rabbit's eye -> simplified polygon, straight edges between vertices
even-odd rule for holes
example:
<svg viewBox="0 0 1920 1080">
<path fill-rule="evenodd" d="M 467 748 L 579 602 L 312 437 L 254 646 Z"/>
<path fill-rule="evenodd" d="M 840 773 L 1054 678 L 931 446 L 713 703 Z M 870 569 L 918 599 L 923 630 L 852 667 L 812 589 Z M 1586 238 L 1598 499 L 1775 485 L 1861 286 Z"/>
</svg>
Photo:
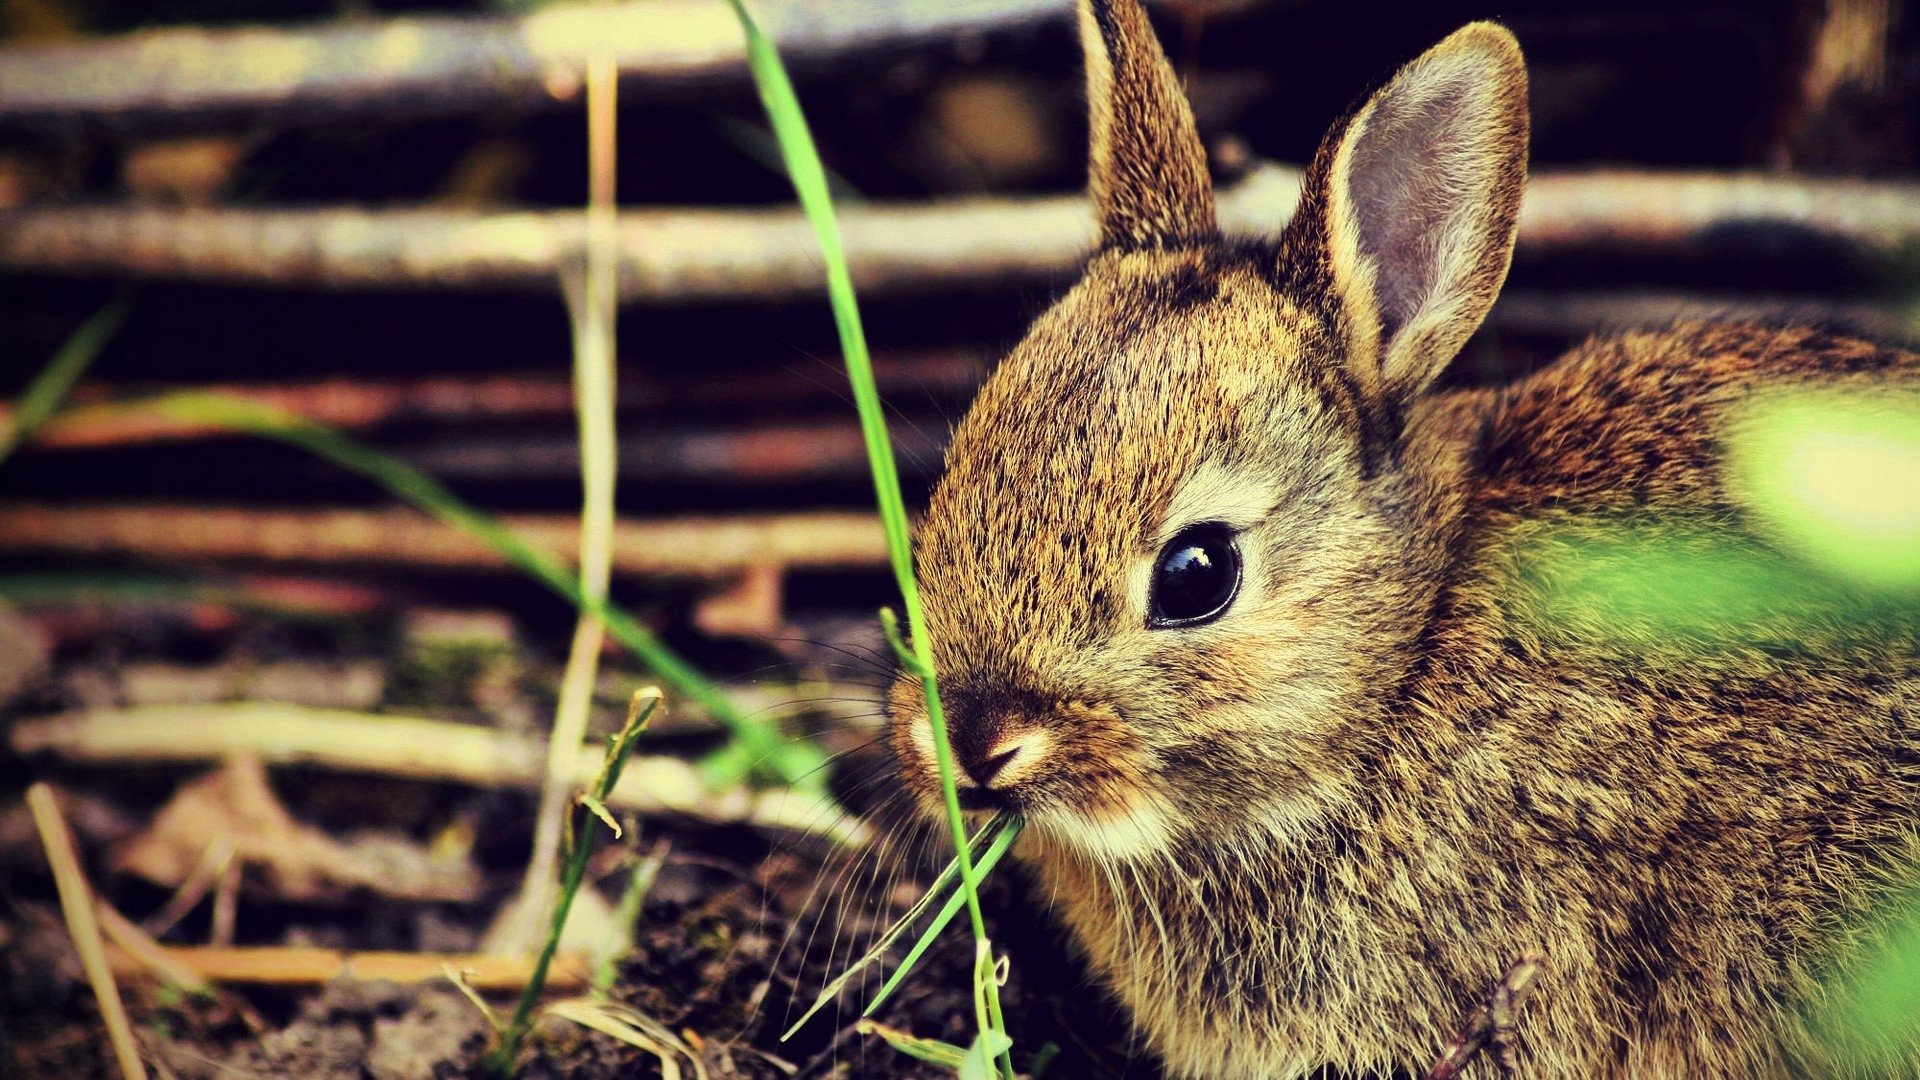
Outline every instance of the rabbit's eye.
<svg viewBox="0 0 1920 1080">
<path fill-rule="evenodd" d="M 1237 594 L 1241 577 L 1241 556 L 1230 528 L 1219 523 L 1204 523 L 1187 527 L 1162 549 L 1153 569 L 1149 606 L 1149 627 L 1154 629 L 1193 626 L 1214 620 L 1226 611 Z"/>
</svg>

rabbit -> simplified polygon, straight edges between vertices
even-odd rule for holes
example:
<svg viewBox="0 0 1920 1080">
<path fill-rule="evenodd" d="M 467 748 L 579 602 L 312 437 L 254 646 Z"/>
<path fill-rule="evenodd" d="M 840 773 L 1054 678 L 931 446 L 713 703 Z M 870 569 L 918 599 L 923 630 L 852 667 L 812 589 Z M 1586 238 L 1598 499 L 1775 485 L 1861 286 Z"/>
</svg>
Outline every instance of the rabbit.
<svg viewBox="0 0 1920 1080">
<path fill-rule="evenodd" d="M 1169 1075 L 1212 1080 L 1421 1072 L 1514 961 L 1537 949 L 1547 960 L 1510 1037 L 1519 1075 L 1545 1078 L 1920 1075 L 1913 1053 L 1890 1044 L 1870 1065 L 1831 1052 L 1806 1004 L 1920 848 L 1920 627 L 1909 606 L 1782 607 L 1745 639 L 1691 648 L 1532 618 L 1541 578 L 1517 540 L 1593 522 L 1670 518 L 1769 540 L 1726 472 L 1727 431 L 1744 403 L 1780 389 L 1833 386 L 1902 394 L 1920 389 L 1920 356 L 1818 329 L 1701 323 L 1595 339 L 1505 388 L 1433 389 L 1487 313 L 1508 271 L 1524 181 L 1529 126 L 1526 67 L 1513 35 L 1491 22 L 1469 24 L 1402 69 L 1329 133 L 1309 165 L 1296 214 L 1272 243 L 1222 238 L 1195 118 L 1137 0 L 1081 0 L 1091 114 L 1090 190 L 1100 240 L 1080 279 L 997 366 L 960 422 L 915 538 L 925 617 L 967 812 L 1018 811 L 1028 821 L 1014 855 Z M 888 735 L 902 785 L 933 815 L 943 805 L 919 681 L 904 674 L 888 690 Z"/>
</svg>

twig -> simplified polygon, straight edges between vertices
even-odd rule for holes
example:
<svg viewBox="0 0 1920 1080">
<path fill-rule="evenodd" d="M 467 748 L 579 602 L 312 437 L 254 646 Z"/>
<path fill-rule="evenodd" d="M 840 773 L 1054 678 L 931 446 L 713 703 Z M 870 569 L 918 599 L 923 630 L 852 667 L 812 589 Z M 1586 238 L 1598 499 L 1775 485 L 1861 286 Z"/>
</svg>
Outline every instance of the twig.
<svg viewBox="0 0 1920 1080">
<path fill-rule="evenodd" d="M 779 405 L 782 415 L 748 419 L 746 395 L 727 404 L 728 418 L 692 418 L 685 409 L 662 425 L 641 422 L 621 439 L 621 457 L 641 465 L 641 480 L 650 485 L 801 485 L 848 482 L 866 475 L 858 427 L 835 417 L 807 415 L 806 402 L 791 395 Z M 579 461 L 575 439 L 542 425 L 514 428 L 495 423 L 439 426 L 394 443 L 396 458 L 450 482 L 470 480 L 491 484 L 577 481 Z M 174 422 L 145 413 L 139 400 L 89 407 L 54 417 L 35 442 L 35 450 L 122 445 L 231 436 L 232 432 L 186 420 Z M 915 475 L 927 475 L 944 446 L 944 422 L 934 409 L 903 411 L 916 426 L 902 429 L 896 442 L 911 459 Z M 945 400 L 960 403 L 978 381 L 976 377 Z M 908 392 L 919 398 L 922 388 L 909 385 Z"/>
<path fill-rule="evenodd" d="M 161 909 L 143 921 L 142 932 L 157 937 L 166 934 L 200 902 L 226 874 L 227 866 L 237 857 L 230 838 L 221 834 L 209 842 L 200 860 Z"/>
<path fill-rule="evenodd" d="M 811 742 L 789 742 L 760 719 L 740 713 L 711 680 L 626 609 L 584 594 L 564 563 L 464 499 L 435 477 L 355 438 L 252 403 L 209 396 L 170 394 L 157 399 L 151 406 L 176 415 L 231 425 L 234 431 L 281 441 L 374 482 L 419 510 L 482 541 L 492 551 L 578 609 L 591 609 L 606 623 L 608 632 L 668 686 L 723 722 L 732 737 L 721 753 L 708 757 L 703 766 L 716 785 L 737 782 L 758 771 L 768 771 L 790 783 L 815 786 L 825 757 Z"/>
<path fill-rule="evenodd" d="M 244 860 L 233 858 L 226 862 L 217 878 L 213 896 L 209 935 L 209 945 L 218 948 L 230 947 L 233 943 L 241 881 L 245 871 Z"/>
<path fill-rule="evenodd" d="M 89 888 L 75 852 L 73 841 L 51 789 L 45 783 L 34 783 L 25 795 L 51 867 L 68 931 L 78 951 L 100 1009 L 121 1074 L 125 1080 L 144 1080 L 146 1073 L 102 943 Z"/>
<path fill-rule="evenodd" d="M 450 570 L 496 570 L 510 565 L 494 548 L 463 530 L 407 510 L 343 510 L 283 511 L 187 506 L 54 505 L 13 503 L 0 506 L 0 554 L 59 552 L 71 554 L 130 555 L 163 560 L 420 567 Z M 617 572 L 643 576 L 703 579 L 723 578 L 766 565 L 810 569 L 862 569 L 883 566 L 887 557 L 882 532 L 869 514 L 824 512 L 648 521 L 620 520 L 614 528 L 612 559 Z M 538 550 L 571 562 L 578 540 L 578 519 L 561 516 L 506 516 L 501 523 Z"/>
<path fill-rule="evenodd" d="M 191 947 L 159 946 L 168 963 L 211 983 L 297 986 L 316 985 L 343 978 L 420 984 L 443 978 L 447 966 L 459 971 L 473 989 L 492 992 L 516 990 L 525 985 L 533 964 L 529 959 L 486 955 L 383 952 L 350 952 L 326 948 L 291 946 L 249 947 Z M 556 957 L 547 981 L 552 990 L 576 989 L 587 984 L 588 965 L 585 955 L 567 953 Z M 121 947 L 107 951 L 115 972 L 131 976 L 150 970 L 147 962 Z"/>
<path fill-rule="evenodd" d="M 584 212 L 479 212 L 450 210 L 73 208 L 45 207 L 0 212 L 0 269 L 66 274 L 108 274 L 302 287 L 549 290 L 559 267 L 579 262 L 587 234 Z M 1599 253 L 1661 258 L 1700 253 L 1776 261 L 1839 253 L 1855 261 L 1896 267 L 1920 239 L 1920 187 L 1910 183 L 1724 174 L 1616 172 L 1538 174 L 1531 180 L 1519 225 L 1519 258 Z M 1093 246 L 1093 217 L 1083 198 L 1062 196 L 849 206 L 841 214 L 852 285 L 864 296 L 1059 278 L 1073 270 Z M 826 284 L 807 220 L 790 210 L 625 210 L 618 217 L 620 294 L 626 300 L 763 299 L 818 295 Z M 1222 227 L 1235 234 L 1272 235 L 1285 223 L 1297 201 L 1300 173 L 1292 168 L 1266 165 L 1220 193 Z"/>
<path fill-rule="evenodd" d="M 247 754 L 270 764 L 307 766 L 496 787 L 537 788 L 545 749 L 538 741 L 478 726 L 417 718 L 256 702 L 85 711 L 15 722 L 7 737 L 18 754 L 55 754 L 66 760 L 104 764 L 207 763 Z M 604 802 L 610 808 L 650 814 L 674 813 L 716 823 L 747 823 L 819 834 L 855 845 L 865 842 L 866 829 L 820 800 L 777 788 L 754 792 L 743 787 L 717 792 L 706 786 L 694 765 L 676 757 L 634 757 Z M 575 758 L 573 781 L 584 784 L 599 772 L 602 754 L 583 745 Z"/>
<path fill-rule="evenodd" d="M 144 930 L 121 914 L 110 904 L 101 899 L 96 901 L 95 909 L 102 931 L 113 945 L 138 961 L 166 983 L 189 992 L 205 992 L 212 986 L 202 973 L 177 959 Z"/>
<path fill-rule="evenodd" d="M 1456 1038 L 1424 1075 L 1424 1080 L 1455 1080 L 1474 1057 L 1491 1046 L 1502 1075 L 1510 1079 L 1518 1077 L 1516 1051 L 1512 1041 L 1517 1011 L 1545 963 L 1544 953 L 1529 950 L 1505 973 L 1484 1004 L 1475 1009 Z"/>
</svg>

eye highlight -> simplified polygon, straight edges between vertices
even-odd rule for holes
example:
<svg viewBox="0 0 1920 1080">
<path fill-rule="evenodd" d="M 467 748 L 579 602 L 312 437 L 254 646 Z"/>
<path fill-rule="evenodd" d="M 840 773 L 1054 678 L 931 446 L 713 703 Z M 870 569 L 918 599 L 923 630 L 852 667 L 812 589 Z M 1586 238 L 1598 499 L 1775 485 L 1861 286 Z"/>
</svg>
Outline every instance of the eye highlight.
<svg viewBox="0 0 1920 1080">
<path fill-rule="evenodd" d="M 1189 627 L 1210 622 L 1226 612 L 1237 594 L 1242 576 L 1241 556 L 1232 530 L 1222 523 L 1212 522 L 1188 526 L 1164 547 L 1154 563 L 1150 584 L 1148 627 L 1154 629 Z"/>
</svg>

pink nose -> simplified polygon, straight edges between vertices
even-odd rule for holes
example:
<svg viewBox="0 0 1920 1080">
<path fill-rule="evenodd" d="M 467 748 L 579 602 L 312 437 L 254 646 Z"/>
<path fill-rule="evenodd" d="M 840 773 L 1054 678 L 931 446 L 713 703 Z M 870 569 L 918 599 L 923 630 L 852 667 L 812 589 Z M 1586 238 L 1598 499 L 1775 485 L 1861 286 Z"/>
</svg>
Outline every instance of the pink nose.
<svg viewBox="0 0 1920 1080">
<path fill-rule="evenodd" d="M 991 788 L 994 781 L 1020 753 L 1021 746 L 1017 741 L 1014 745 L 997 744 L 991 751 L 984 753 L 960 753 L 960 763 L 967 776 L 982 788 Z"/>
</svg>

